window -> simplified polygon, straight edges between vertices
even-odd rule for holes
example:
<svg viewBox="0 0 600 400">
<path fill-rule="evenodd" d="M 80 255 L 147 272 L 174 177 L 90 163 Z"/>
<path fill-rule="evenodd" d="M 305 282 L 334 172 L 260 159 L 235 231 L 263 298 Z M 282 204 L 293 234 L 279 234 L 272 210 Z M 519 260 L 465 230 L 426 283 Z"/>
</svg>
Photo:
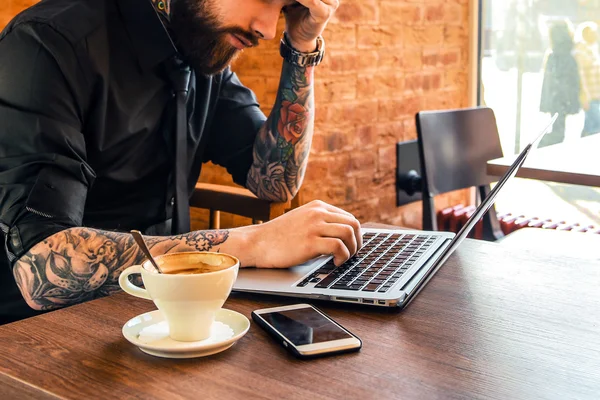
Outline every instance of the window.
<svg viewBox="0 0 600 400">
<path fill-rule="evenodd" d="M 560 114 L 552 132 L 545 136 L 540 146 L 546 146 L 569 142 L 600 132 L 600 4 L 600 0 L 478 0 L 480 14 L 480 42 L 478 103 L 495 109 L 504 155 L 517 154 L 554 112 Z M 516 180 L 497 204 L 497 210 L 520 212 L 532 216 L 544 216 L 587 224 L 600 225 L 600 189 L 528 180 Z"/>
</svg>

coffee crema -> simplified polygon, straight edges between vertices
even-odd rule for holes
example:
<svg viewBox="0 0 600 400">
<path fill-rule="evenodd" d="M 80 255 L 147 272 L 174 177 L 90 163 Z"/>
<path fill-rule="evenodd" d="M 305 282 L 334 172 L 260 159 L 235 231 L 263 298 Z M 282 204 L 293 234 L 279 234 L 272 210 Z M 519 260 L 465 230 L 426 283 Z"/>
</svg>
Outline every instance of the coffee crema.
<svg viewBox="0 0 600 400">
<path fill-rule="evenodd" d="M 193 253 L 172 253 L 156 257 L 157 262 L 164 274 L 173 275 L 189 275 L 209 273 L 221 271 L 229 268 L 237 264 L 238 260 L 230 256 L 217 253 Z M 146 270 L 157 273 L 149 262 L 143 264 Z"/>
<path fill-rule="evenodd" d="M 215 266 L 207 264 L 201 263 L 202 264 L 194 267 L 183 267 L 175 265 L 160 265 L 161 268 L 164 274 L 178 275 L 191 274 L 199 274 L 206 273 L 215 272 L 231 267 L 229 266 Z"/>
</svg>

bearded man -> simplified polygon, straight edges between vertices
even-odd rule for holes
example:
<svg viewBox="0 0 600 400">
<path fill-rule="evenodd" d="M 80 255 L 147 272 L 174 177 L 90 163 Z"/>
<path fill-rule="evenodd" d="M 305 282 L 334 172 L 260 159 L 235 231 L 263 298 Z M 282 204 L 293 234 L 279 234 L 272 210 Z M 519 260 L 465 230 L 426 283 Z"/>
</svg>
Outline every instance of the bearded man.
<svg viewBox="0 0 600 400">
<path fill-rule="evenodd" d="M 226 168 L 236 182 L 264 199 L 284 202 L 296 195 L 303 179 L 312 138 L 315 107 L 313 96 L 314 73 L 324 54 L 323 30 L 338 6 L 338 0 L 44 0 L 14 18 L 0 36 L 0 220 L 4 250 L 0 258 L 0 324 L 117 292 L 119 272 L 144 259 L 127 231 L 136 229 L 144 232 L 154 254 L 196 250 L 220 251 L 238 256 L 243 266 L 286 268 L 323 254 L 333 254 L 338 265 L 350 257 L 361 245 L 360 224 L 351 214 L 322 202 L 313 202 L 265 224 L 228 230 L 189 232 L 189 198 L 204 162 L 211 161 Z M 246 48 L 258 45 L 261 40 L 275 39 L 278 19 L 283 12 L 287 26 L 280 45 L 284 59 L 278 96 L 269 119 L 263 115 L 252 92 L 244 86 L 228 66 Z"/>
</svg>

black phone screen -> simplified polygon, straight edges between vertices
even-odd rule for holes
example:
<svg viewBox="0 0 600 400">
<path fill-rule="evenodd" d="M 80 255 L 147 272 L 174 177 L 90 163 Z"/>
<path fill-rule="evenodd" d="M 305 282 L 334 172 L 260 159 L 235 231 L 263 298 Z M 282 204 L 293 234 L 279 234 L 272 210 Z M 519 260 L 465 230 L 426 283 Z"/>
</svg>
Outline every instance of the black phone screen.
<svg viewBox="0 0 600 400">
<path fill-rule="evenodd" d="M 296 346 L 319 343 L 335 340 L 351 338 L 349 334 L 315 310 L 311 308 L 302 308 L 298 309 L 261 314 L 260 316 Z"/>
</svg>

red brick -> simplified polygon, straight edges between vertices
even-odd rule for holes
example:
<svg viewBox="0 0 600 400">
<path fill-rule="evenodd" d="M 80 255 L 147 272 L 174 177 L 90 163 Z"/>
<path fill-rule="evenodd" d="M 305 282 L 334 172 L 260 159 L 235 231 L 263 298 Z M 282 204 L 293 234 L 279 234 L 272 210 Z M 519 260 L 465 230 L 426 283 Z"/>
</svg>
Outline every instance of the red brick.
<svg viewBox="0 0 600 400">
<path fill-rule="evenodd" d="M 443 31 L 444 43 L 447 45 L 460 45 L 464 43 L 469 40 L 468 25 L 461 25 L 459 26 L 446 26 Z"/>
<path fill-rule="evenodd" d="M 311 156 L 309 158 L 309 162 L 307 166 L 305 177 L 306 180 L 310 181 L 322 179 L 322 178 L 327 176 L 328 172 L 329 166 L 327 159 L 320 159 L 317 157 Z"/>
<path fill-rule="evenodd" d="M 401 24 L 408 25 L 421 23 L 423 20 L 423 5 L 416 3 L 406 3 L 396 0 L 390 1 L 381 1 L 381 17 L 380 22 L 383 24 Z"/>
<path fill-rule="evenodd" d="M 369 124 L 371 125 L 359 126 L 356 130 L 357 145 L 361 148 L 367 148 L 371 149 L 376 143 L 377 139 L 377 133 L 375 128 L 373 124 Z"/>
<path fill-rule="evenodd" d="M 379 216 L 380 212 L 379 205 L 379 198 L 371 196 L 370 198 L 363 199 L 359 201 L 357 200 L 345 207 L 346 210 L 351 213 L 362 223 L 378 221 L 382 221 Z M 362 194 L 362 191 L 358 192 Z"/>
<path fill-rule="evenodd" d="M 404 213 L 402 214 L 403 220 L 401 225 L 409 228 L 418 229 L 422 228 L 422 207 L 420 202 L 416 202 L 408 205 L 404 207 Z"/>
<path fill-rule="evenodd" d="M 365 101 L 361 101 L 348 103 L 334 103 L 321 106 L 319 111 L 316 116 L 318 123 L 337 124 L 353 123 L 363 125 L 377 120 L 378 105 L 376 100 L 369 100 Z"/>
<path fill-rule="evenodd" d="M 415 91 L 419 90 L 423 88 L 424 77 L 422 73 L 421 72 L 412 74 L 406 76 L 406 89 L 411 91 Z"/>
<path fill-rule="evenodd" d="M 380 122 L 384 122 L 401 120 L 409 116 L 413 116 L 423 108 L 423 96 L 419 94 L 409 94 L 411 95 L 406 95 L 401 98 L 380 100 L 378 114 Z"/>
<path fill-rule="evenodd" d="M 460 90 L 468 90 L 468 84 L 469 86 L 468 77 L 468 73 L 461 69 L 454 69 L 445 71 L 444 82 L 444 87 L 454 87 Z"/>
<path fill-rule="evenodd" d="M 402 46 L 403 36 L 403 30 L 399 29 L 398 26 L 386 25 L 372 26 L 370 25 L 358 26 L 358 45 L 359 49 L 376 48 L 386 47 L 387 48 L 394 48 Z"/>
<path fill-rule="evenodd" d="M 343 154 L 328 155 L 320 160 L 328 162 L 328 177 L 342 178 L 348 175 L 352 170 L 351 158 L 349 153 L 341 153 Z"/>
<path fill-rule="evenodd" d="M 356 195 L 356 185 L 352 181 L 348 181 L 343 179 L 337 181 L 330 185 L 327 191 L 327 197 L 330 202 L 338 205 L 342 207 L 347 204 L 351 203 L 355 199 Z"/>
<path fill-rule="evenodd" d="M 440 89 L 442 83 L 442 79 L 441 74 L 437 73 L 430 73 L 432 74 L 428 74 L 424 75 L 423 88 L 423 90 L 428 91 L 434 90 L 436 89 Z"/>
<path fill-rule="evenodd" d="M 443 65 L 448 66 L 455 65 L 459 63 L 460 61 L 461 51 L 462 50 L 458 49 L 456 50 L 452 50 L 446 51 L 441 54 L 441 61 Z"/>
<path fill-rule="evenodd" d="M 431 5 L 427 5 L 425 9 L 425 19 L 428 23 L 435 22 L 440 22 L 444 20 L 444 4 L 433 4 Z"/>
<path fill-rule="evenodd" d="M 343 23 L 366 24 L 374 24 L 379 22 L 378 13 L 377 0 L 343 0 L 340 5 L 336 13 L 332 19 L 332 23 L 340 22 Z"/>
<path fill-rule="evenodd" d="M 453 25 L 461 25 L 468 20 L 468 16 L 469 10 L 468 4 L 449 3 L 445 3 L 443 6 L 444 19 L 448 24 Z"/>
<path fill-rule="evenodd" d="M 330 126 L 322 123 L 315 126 L 315 132 L 313 138 L 312 149 L 315 154 L 325 154 L 352 150 L 355 146 L 356 138 L 353 125 L 342 125 Z"/>
<path fill-rule="evenodd" d="M 395 169 L 396 165 L 396 145 L 394 144 L 383 146 L 379 148 L 379 160 L 378 171 L 386 171 L 391 169 Z"/>
<path fill-rule="evenodd" d="M 330 103 L 331 102 L 337 102 L 347 100 L 355 100 L 357 96 L 357 76 L 350 76 L 348 77 L 341 77 L 321 79 L 317 80 L 315 86 L 315 97 L 317 101 Z"/>
<path fill-rule="evenodd" d="M 367 98 L 396 97 L 399 93 L 403 92 L 405 87 L 404 75 L 403 73 L 392 71 L 394 72 L 382 72 L 378 74 L 363 74 L 358 76 L 358 94 L 359 98 Z"/>
<path fill-rule="evenodd" d="M 401 52 L 384 50 L 379 52 L 379 68 L 381 71 L 391 69 L 397 71 L 397 70 L 408 71 L 420 71 L 423 65 L 422 58 L 422 50 L 419 48 L 407 48 Z"/>
<path fill-rule="evenodd" d="M 352 204 L 356 196 L 356 183 L 351 179 L 343 179 L 339 178 L 333 179 L 323 179 L 319 179 L 320 185 L 316 185 L 303 187 L 302 192 L 304 203 L 319 199 L 338 206 L 343 206 L 348 204 Z"/>
<path fill-rule="evenodd" d="M 466 107 L 466 97 L 459 94 L 465 91 L 458 92 L 457 90 L 445 89 L 444 90 L 435 92 L 427 95 L 423 98 L 424 110 L 436 110 L 445 109 Z M 459 104 L 457 101 L 457 99 L 463 99 Z"/>
<path fill-rule="evenodd" d="M 245 51 L 232 66 L 233 71 L 243 71 L 243 74 L 247 76 L 253 76 L 266 77 L 264 76 L 279 77 L 281 74 L 281 70 L 283 61 L 277 50 L 269 50 L 269 51 L 257 47 Z"/>
<path fill-rule="evenodd" d="M 352 24 L 345 25 L 339 24 L 330 24 L 323 34 L 324 40 L 325 38 L 327 48 L 332 49 L 336 49 L 347 50 L 355 48 L 357 44 L 356 35 L 356 26 Z"/>
<path fill-rule="evenodd" d="M 356 184 L 358 189 L 356 195 L 356 201 L 362 201 L 381 196 L 385 193 L 395 193 L 395 179 L 394 175 L 383 176 L 378 174 L 371 174 L 370 176 L 356 177 Z M 380 213 L 383 210 L 379 210 Z"/>
<path fill-rule="evenodd" d="M 402 121 L 402 122 L 404 126 L 404 140 L 410 140 L 417 139 L 416 123 L 415 118 L 407 118 Z"/>
<path fill-rule="evenodd" d="M 249 88 L 253 90 L 258 99 L 259 103 L 265 105 L 273 105 L 275 101 L 277 93 L 279 78 L 258 77 L 252 76 L 247 76 L 242 79 L 242 83 Z"/>
<path fill-rule="evenodd" d="M 352 153 L 350 157 L 351 167 L 353 172 L 363 171 L 374 172 L 377 164 L 377 154 L 372 151 L 369 150 L 365 151 L 356 152 Z"/>
<path fill-rule="evenodd" d="M 405 133 L 404 121 L 395 121 L 393 122 L 381 123 L 377 124 L 376 133 L 377 131 L 377 144 L 381 145 L 385 145 L 394 144 L 401 141 L 404 141 Z"/>
<path fill-rule="evenodd" d="M 444 41 L 445 33 L 444 26 L 440 25 L 427 25 L 425 26 L 403 26 L 402 33 L 403 39 L 408 46 L 412 46 L 441 45 Z"/>
<path fill-rule="evenodd" d="M 435 68 L 439 67 L 440 60 L 442 56 L 439 47 L 435 47 L 431 48 L 427 48 L 423 50 L 422 57 L 422 63 L 425 68 L 433 67 Z"/>
<path fill-rule="evenodd" d="M 376 50 L 348 51 L 333 50 L 328 52 L 322 64 L 317 70 L 317 77 L 344 76 L 350 76 L 359 73 L 367 72 L 374 74 L 378 69 L 380 55 Z"/>
</svg>

